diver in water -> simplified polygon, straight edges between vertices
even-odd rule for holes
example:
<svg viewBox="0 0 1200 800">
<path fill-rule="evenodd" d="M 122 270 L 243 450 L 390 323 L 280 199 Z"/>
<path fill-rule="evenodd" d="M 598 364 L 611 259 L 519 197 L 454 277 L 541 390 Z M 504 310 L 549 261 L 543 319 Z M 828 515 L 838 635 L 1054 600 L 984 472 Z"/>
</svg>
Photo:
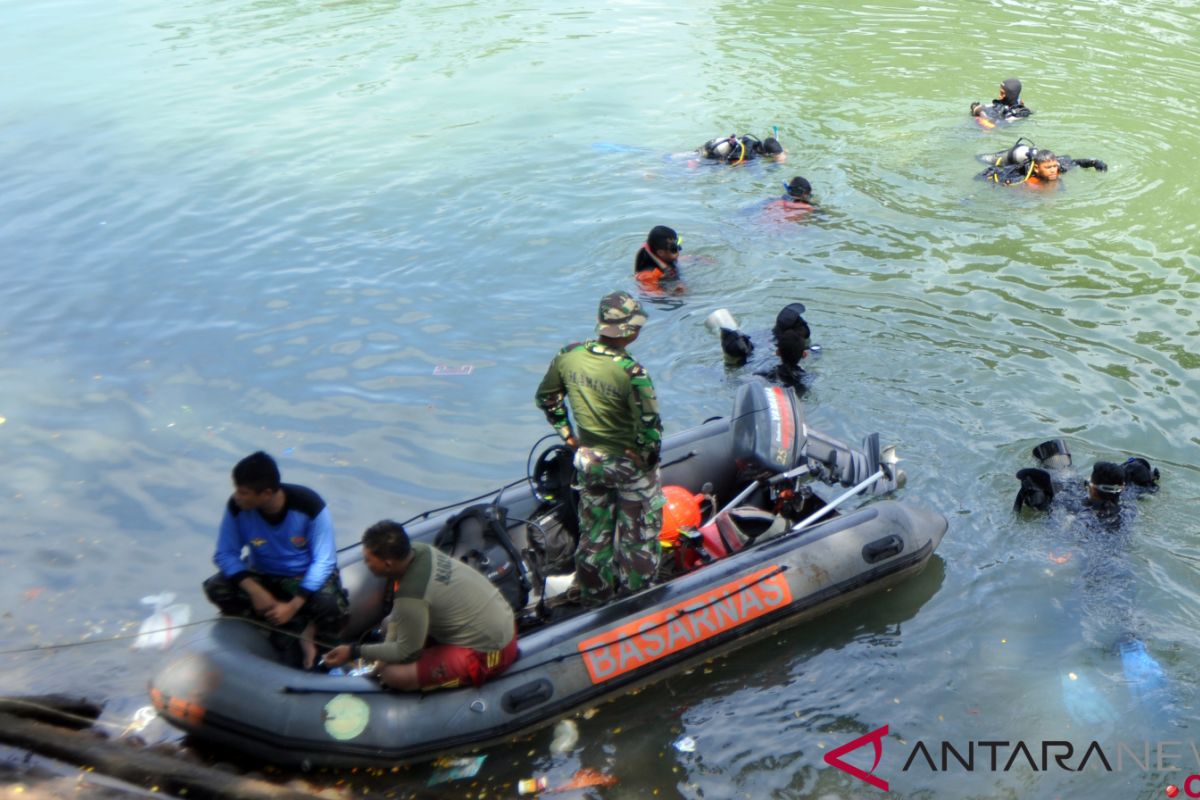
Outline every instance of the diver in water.
<svg viewBox="0 0 1200 800">
<path fill-rule="evenodd" d="M 801 220 L 815 210 L 816 205 L 812 198 L 812 187 L 809 181 L 801 176 L 796 176 L 790 181 L 783 184 L 786 193 L 781 197 L 768 203 L 765 207 L 766 213 L 774 215 L 790 220 Z"/>
<path fill-rule="evenodd" d="M 993 100 L 991 104 L 986 104 L 979 102 L 973 102 L 970 107 L 971 114 L 981 126 L 988 128 L 995 127 L 998 122 L 1009 123 L 1029 116 L 1033 113 L 1020 99 L 1022 88 L 1021 81 L 1013 77 L 1003 81 L 999 87 L 999 97 Z"/>
<path fill-rule="evenodd" d="M 660 225 L 651 229 L 646 240 L 636 252 L 634 264 L 635 276 L 643 292 L 653 295 L 682 293 L 684 288 L 680 280 L 678 261 L 682 248 L 679 237 L 674 229 Z"/>
<path fill-rule="evenodd" d="M 805 371 L 799 363 L 814 347 L 811 343 L 811 330 L 802 315 L 807 310 L 803 303 L 795 302 L 786 306 L 778 313 L 772 332 L 779 361 L 770 365 L 760 365 L 754 373 L 774 383 L 792 387 L 800 396 L 807 389 L 804 381 Z M 726 366 L 732 368 L 744 366 L 748 361 L 755 348 L 750 336 L 739 329 L 736 321 L 726 309 L 717 309 L 706 321 L 706 325 L 719 333 Z"/>
<path fill-rule="evenodd" d="M 727 137 L 714 138 L 697 149 L 700 155 L 706 159 L 723 162 L 730 165 L 738 165 L 757 158 L 782 162 L 786 157 L 786 153 L 777 137 L 773 136 L 761 140 L 750 134 L 740 135 L 732 134 Z"/>
<path fill-rule="evenodd" d="M 1107 163 L 1097 159 L 1074 159 L 1067 155 L 1058 155 L 1048 150 L 1040 150 L 1022 136 L 1010 149 L 996 153 L 979 156 L 980 160 L 990 165 L 975 177 L 1007 186 L 1025 184 L 1035 187 L 1048 188 L 1062 186 L 1058 182 L 1061 175 L 1075 167 L 1092 168 L 1101 172 L 1108 171 Z"/>
<path fill-rule="evenodd" d="M 1121 464 L 1102 460 L 1095 463 L 1087 481 L 1081 484 L 1071 467 L 1071 456 L 1064 440 L 1051 440 L 1038 445 L 1033 452 L 1043 467 L 1020 470 L 1016 475 L 1022 483 L 1013 507 L 1017 513 L 1026 507 L 1040 511 L 1053 511 L 1071 533 L 1073 549 L 1078 548 L 1084 560 L 1080 575 L 1082 586 L 1080 599 L 1086 636 L 1103 648 L 1112 648 L 1119 654 L 1125 678 L 1135 693 L 1156 692 L 1166 680 L 1161 666 L 1147 650 L 1136 630 L 1134 607 L 1136 580 L 1126 554 L 1132 534 L 1133 504 L 1121 502 L 1126 494 L 1136 497 L 1157 491 L 1159 473 L 1145 458 L 1131 457 Z M 1059 565 L 1071 561 L 1071 555 L 1050 556 Z"/>
<path fill-rule="evenodd" d="M 1015 513 L 1026 507 L 1039 511 L 1049 510 L 1057 495 L 1059 503 L 1073 513 L 1091 508 L 1099 517 L 1110 518 L 1120 513 L 1122 495 L 1127 488 L 1135 498 L 1157 491 L 1160 474 L 1145 458 L 1131 457 L 1121 464 L 1105 461 L 1097 461 L 1088 480 L 1081 485 L 1071 470 L 1072 460 L 1066 441 L 1059 439 L 1042 442 L 1032 451 L 1042 467 L 1019 470 L 1015 475 L 1022 485 L 1012 505 Z"/>
</svg>

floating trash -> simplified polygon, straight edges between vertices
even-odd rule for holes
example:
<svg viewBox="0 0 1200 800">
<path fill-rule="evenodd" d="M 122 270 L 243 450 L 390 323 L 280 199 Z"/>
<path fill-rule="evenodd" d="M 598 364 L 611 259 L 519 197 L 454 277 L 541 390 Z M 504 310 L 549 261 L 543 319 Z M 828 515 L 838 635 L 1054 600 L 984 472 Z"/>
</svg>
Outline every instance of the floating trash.
<svg viewBox="0 0 1200 800">
<path fill-rule="evenodd" d="M 562 754 L 571 750 L 577 743 L 579 739 L 579 732 L 578 727 L 574 720 L 564 719 L 556 725 L 553 738 L 549 748 L 552 753 Z"/>
<path fill-rule="evenodd" d="M 619 781 L 615 776 L 603 773 L 591 768 L 581 768 L 565 783 L 546 789 L 544 793 L 549 794 L 593 787 L 609 787 L 614 785 Z"/>
<path fill-rule="evenodd" d="M 486 755 L 472 757 L 450 758 L 439 759 L 435 763 L 438 768 L 431 775 L 426 784 L 428 786 L 432 786 L 452 780 L 462 779 L 474 777 L 479 771 L 486 759 Z"/>
<path fill-rule="evenodd" d="M 548 785 L 548 781 L 546 777 L 540 777 L 523 779 L 518 782 L 518 794 L 523 795 L 532 794 L 540 792 L 546 789 Z"/>
<path fill-rule="evenodd" d="M 696 748 L 696 742 L 694 738 L 690 736 L 683 736 L 675 741 L 673 745 L 677 751 L 687 753 L 694 752 Z"/>
<path fill-rule="evenodd" d="M 437 365 L 433 371 L 433 376 L 463 376 L 472 374 L 473 370 L 473 365 L 461 365 L 457 366 L 443 365 Z"/>
<path fill-rule="evenodd" d="M 151 704 L 140 708 L 135 712 L 130 722 L 120 736 L 126 736 L 139 733 L 147 727 L 152 721 L 158 717 L 157 712 Z"/>
<path fill-rule="evenodd" d="M 190 621 L 190 605 L 181 603 L 171 604 L 175 597 L 174 593 L 165 592 L 161 594 L 148 596 L 141 599 L 141 603 L 154 606 L 154 612 L 141 624 L 137 637 L 132 645 L 132 649 L 166 649 L 176 638 L 180 629 Z"/>
</svg>

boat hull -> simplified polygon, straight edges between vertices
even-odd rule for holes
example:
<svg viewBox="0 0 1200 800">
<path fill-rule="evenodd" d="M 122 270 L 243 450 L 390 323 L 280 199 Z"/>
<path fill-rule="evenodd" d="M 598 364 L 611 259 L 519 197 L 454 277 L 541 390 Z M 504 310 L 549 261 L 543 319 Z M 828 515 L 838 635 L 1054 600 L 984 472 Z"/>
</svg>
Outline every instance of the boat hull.
<svg viewBox="0 0 1200 800">
<path fill-rule="evenodd" d="M 887 588 L 922 571 L 944 534 L 947 522 L 938 514 L 883 500 L 825 524 L 748 549 L 671 582 L 521 638 L 521 657 L 504 675 L 478 688 L 417 694 L 386 693 L 370 678 L 306 674 L 280 664 L 258 628 L 240 619 L 223 619 L 185 644 L 179 657 L 153 680 L 151 692 L 157 707 L 173 724 L 198 737 L 275 763 L 309 766 L 394 765 L 513 736 L 612 695 L 621 693 L 782 629 L 819 616 L 840 605 Z M 863 556 L 873 548 L 886 554 Z"/>
</svg>

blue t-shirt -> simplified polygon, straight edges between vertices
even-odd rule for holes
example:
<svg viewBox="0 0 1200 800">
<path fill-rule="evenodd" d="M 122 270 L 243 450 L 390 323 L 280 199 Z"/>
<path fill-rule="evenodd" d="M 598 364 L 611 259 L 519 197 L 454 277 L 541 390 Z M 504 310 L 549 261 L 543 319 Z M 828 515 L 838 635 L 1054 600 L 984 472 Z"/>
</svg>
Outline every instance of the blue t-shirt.
<svg viewBox="0 0 1200 800">
<path fill-rule="evenodd" d="M 321 497 L 308 488 L 290 484 L 280 484 L 285 496 L 283 519 L 275 525 L 267 521 L 258 510 L 242 511 L 230 497 L 222 520 L 216 549 L 213 560 L 224 575 L 235 582 L 249 570 L 275 576 L 302 576 L 299 593 L 307 597 L 324 584 L 336 566 L 335 536 L 329 511 Z M 243 549 L 248 549 L 248 558 L 243 558 Z"/>
</svg>

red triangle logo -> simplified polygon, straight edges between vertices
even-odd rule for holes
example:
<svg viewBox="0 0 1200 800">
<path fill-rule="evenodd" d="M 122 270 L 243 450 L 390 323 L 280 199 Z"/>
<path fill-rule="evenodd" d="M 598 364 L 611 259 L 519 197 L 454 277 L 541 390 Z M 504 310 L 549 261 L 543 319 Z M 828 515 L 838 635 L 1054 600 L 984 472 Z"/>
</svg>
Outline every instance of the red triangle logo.
<svg viewBox="0 0 1200 800">
<path fill-rule="evenodd" d="M 871 785 L 884 791 L 889 791 L 889 785 L 887 781 L 877 777 L 873 774 L 882 756 L 882 739 L 889 733 L 889 726 L 885 725 L 879 728 L 834 749 L 824 755 L 824 761 L 828 764 L 845 772 Z M 841 760 L 842 756 L 860 747 L 869 742 L 874 745 L 874 762 L 868 772 Z"/>
</svg>

